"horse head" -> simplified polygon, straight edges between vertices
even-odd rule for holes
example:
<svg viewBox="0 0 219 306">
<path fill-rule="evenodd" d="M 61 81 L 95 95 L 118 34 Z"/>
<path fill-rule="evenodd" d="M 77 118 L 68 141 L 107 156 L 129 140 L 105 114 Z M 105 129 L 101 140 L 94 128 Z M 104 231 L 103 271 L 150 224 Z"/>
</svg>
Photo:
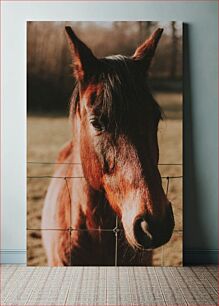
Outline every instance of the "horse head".
<svg viewBox="0 0 219 306">
<path fill-rule="evenodd" d="M 166 243 L 171 237 L 174 226 L 174 219 L 171 204 L 163 191 L 161 178 L 158 168 L 159 152 L 157 134 L 159 121 L 161 117 L 161 110 L 151 94 L 147 86 L 147 74 L 163 29 L 158 29 L 141 45 L 136 50 L 132 57 L 117 55 L 99 59 L 95 57 L 91 50 L 77 37 L 70 27 L 66 27 L 66 32 L 72 56 L 74 75 L 77 83 L 74 92 L 74 100 L 72 104 L 72 115 L 78 123 L 77 128 L 80 157 L 85 179 L 93 190 L 103 192 L 110 206 L 121 220 L 126 237 L 130 245 L 137 248 L 152 249 Z"/>
</svg>

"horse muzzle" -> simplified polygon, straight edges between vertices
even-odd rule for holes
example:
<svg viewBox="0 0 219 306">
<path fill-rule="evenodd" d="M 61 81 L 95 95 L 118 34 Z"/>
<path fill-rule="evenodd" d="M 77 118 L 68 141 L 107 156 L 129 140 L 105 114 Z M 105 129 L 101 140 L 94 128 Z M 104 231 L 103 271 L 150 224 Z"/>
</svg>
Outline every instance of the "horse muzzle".
<svg viewBox="0 0 219 306">
<path fill-rule="evenodd" d="M 134 237 L 137 243 L 135 243 L 139 248 L 148 249 L 153 249 L 161 246 L 169 241 L 172 235 L 175 223 L 174 222 L 174 218 L 171 204 L 169 202 L 165 212 L 165 216 L 161 219 L 156 218 L 150 215 L 146 215 L 139 216 L 135 219 L 134 224 L 133 233 L 134 231 Z"/>
</svg>

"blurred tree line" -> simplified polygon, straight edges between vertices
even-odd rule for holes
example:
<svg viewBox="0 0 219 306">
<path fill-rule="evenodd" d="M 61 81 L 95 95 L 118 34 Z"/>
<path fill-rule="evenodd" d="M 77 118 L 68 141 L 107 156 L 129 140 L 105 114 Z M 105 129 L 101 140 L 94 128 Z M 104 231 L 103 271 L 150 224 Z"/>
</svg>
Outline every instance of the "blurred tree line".
<svg viewBox="0 0 219 306">
<path fill-rule="evenodd" d="M 68 112 L 68 105 L 72 90 L 74 86 L 74 81 L 72 75 L 71 60 L 65 35 L 64 30 L 65 25 L 70 25 L 76 33 L 92 50 L 97 57 L 102 57 L 114 54 L 132 55 L 138 45 L 144 41 L 159 25 L 165 28 L 153 62 L 150 73 L 150 85 L 154 91 L 177 91 L 181 90 L 182 84 L 182 30 L 181 24 L 174 21 L 161 25 L 157 22 L 148 21 L 122 22 L 27 22 L 27 89 L 28 113 L 52 113 L 63 114 Z"/>
</svg>

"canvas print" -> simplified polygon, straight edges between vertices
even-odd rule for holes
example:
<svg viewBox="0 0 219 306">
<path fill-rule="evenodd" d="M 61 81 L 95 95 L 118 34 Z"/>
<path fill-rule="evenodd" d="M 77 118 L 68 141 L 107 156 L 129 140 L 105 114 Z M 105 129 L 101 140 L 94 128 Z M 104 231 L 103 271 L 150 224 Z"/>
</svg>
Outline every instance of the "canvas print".
<svg viewBox="0 0 219 306">
<path fill-rule="evenodd" d="M 182 180 L 182 46 L 182 23 L 174 21 L 160 22 L 151 21 L 79 22 L 46 22 L 28 21 L 27 26 L 27 263 L 32 266 L 182 266 Z"/>
</svg>

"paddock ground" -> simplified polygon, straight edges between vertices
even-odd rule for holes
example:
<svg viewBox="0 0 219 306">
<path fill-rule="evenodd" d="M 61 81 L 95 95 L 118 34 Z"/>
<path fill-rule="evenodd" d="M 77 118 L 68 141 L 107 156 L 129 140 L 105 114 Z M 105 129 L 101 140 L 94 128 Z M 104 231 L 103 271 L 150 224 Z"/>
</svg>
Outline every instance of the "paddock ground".
<svg viewBox="0 0 219 306">
<path fill-rule="evenodd" d="M 62 145 L 71 138 L 71 129 L 68 118 L 48 116 L 28 116 L 27 121 L 27 161 L 33 161 L 50 162 L 56 160 L 57 153 Z M 165 114 L 165 119 L 160 122 L 158 135 L 160 151 L 160 164 L 182 164 L 182 96 L 177 93 L 160 93 L 155 95 Z M 169 200 L 173 203 L 173 208 L 175 220 L 175 231 L 169 243 L 164 246 L 153 251 L 153 265 L 158 266 L 177 266 L 182 265 L 182 183 L 182 178 L 170 180 L 168 196 Z M 27 228 L 31 229 L 40 229 L 42 207 L 46 192 L 49 183 L 49 179 L 27 179 Z M 38 230 L 27 231 L 27 241 L 28 265 L 47 265 L 45 256 L 41 241 L 41 232 Z M 34 176 L 53 175 L 54 165 L 44 164 L 27 164 L 27 176 Z M 162 176 L 182 176 L 182 165 L 160 165 L 160 171 Z M 164 178 L 163 183 L 165 190 L 167 181 Z"/>
</svg>

